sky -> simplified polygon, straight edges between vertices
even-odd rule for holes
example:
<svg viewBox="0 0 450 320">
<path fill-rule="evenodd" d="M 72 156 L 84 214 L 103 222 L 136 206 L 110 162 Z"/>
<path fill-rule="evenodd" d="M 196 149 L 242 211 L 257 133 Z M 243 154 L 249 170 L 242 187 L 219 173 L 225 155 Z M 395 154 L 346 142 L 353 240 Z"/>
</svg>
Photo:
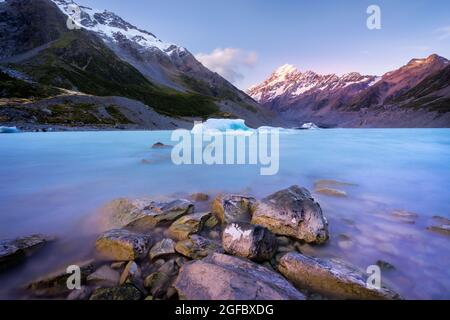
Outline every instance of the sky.
<svg viewBox="0 0 450 320">
<path fill-rule="evenodd" d="M 205 65 L 223 76 L 242 89 L 263 81 L 278 67 L 284 64 L 292 64 L 302 71 L 311 70 L 320 73 L 331 73 L 342 74 L 355 71 L 365 74 L 381 75 L 405 64 L 413 58 L 421 58 L 436 53 L 450 59 L 450 0 L 323 0 L 319 1 L 287 0 L 173 0 L 167 1 L 143 0 L 79 0 L 78 3 L 98 9 L 107 9 L 116 13 L 129 22 L 153 33 L 162 40 L 185 47 Z M 381 11 L 381 29 L 371 30 L 367 27 L 367 8 L 371 5 L 378 5 Z"/>
</svg>

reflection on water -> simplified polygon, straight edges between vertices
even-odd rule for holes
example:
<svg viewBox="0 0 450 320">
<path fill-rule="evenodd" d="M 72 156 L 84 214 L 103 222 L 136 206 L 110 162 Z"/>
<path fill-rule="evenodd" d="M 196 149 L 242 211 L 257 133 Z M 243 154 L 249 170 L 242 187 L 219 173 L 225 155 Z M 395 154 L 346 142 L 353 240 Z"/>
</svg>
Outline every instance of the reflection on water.
<svg viewBox="0 0 450 320">
<path fill-rule="evenodd" d="M 261 197 L 294 184 L 314 190 L 314 182 L 320 179 L 332 179 L 357 184 L 336 187 L 347 193 L 348 197 L 334 197 L 315 193 L 330 223 L 331 242 L 322 248 L 303 246 L 304 253 L 325 257 L 340 257 L 364 269 L 380 260 L 387 262 L 396 269 L 383 271 L 383 278 L 406 298 L 450 298 L 450 237 L 428 231 L 427 227 L 436 223 L 432 217 L 436 215 L 450 218 L 450 129 L 363 129 L 337 129 L 333 130 L 301 131 L 296 134 L 280 135 L 280 173 L 274 176 L 260 176 L 258 166 L 174 166 L 170 160 L 170 149 L 151 149 L 152 144 L 159 141 L 171 145 L 170 132 L 108 132 L 28 133 L 0 136 L 0 239 L 36 233 L 55 235 L 60 239 L 9 273 L 0 275 L 0 297 L 14 297 L 16 293 L 12 289 L 39 275 L 90 256 L 98 229 L 92 218 L 97 208 L 109 200 L 123 196 L 135 197 L 147 195 L 188 194 L 195 192 L 207 192 L 213 194 L 220 192 L 249 193 Z M 405 219 L 391 214 L 395 209 L 418 213 L 417 217 Z"/>
</svg>

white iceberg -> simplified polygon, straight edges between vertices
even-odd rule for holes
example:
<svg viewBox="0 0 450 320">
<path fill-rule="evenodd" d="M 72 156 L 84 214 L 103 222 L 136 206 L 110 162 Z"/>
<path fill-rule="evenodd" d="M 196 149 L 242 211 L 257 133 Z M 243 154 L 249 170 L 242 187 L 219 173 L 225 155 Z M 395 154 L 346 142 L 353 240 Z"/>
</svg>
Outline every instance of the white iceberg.
<svg viewBox="0 0 450 320">
<path fill-rule="evenodd" d="M 199 134 L 203 133 L 208 134 L 219 134 L 223 133 L 240 134 L 252 134 L 255 130 L 250 128 L 245 125 L 245 120 L 239 119 L 209 119 L 205 122 L 195 124 L 191 132 L 194 134 Z"/>
<path fill-rule="evenodd" d="M 18 127 L 8 127 L 0 126 L 0 133 L 19 133 L 20 131 L 20 130 L 16 128 Z"/>
<path fill-rule="evenodd" d="M 303 130 L 315 129 L 319 129 L 319 127 L 315 124 L 311 122 L 307 123 L 305 123 L 299 128 Z"/>
</svg>

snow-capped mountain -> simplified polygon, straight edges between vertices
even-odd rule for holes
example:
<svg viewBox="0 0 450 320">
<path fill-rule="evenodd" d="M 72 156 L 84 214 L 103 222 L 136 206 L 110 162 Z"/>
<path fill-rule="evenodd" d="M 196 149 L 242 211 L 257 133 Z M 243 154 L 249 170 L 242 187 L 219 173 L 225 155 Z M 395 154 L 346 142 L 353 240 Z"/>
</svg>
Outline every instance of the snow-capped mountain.
<svg viewBox="0 0 450 320">
<path fill-rule="evenodd" d="M 328 92 L 332 93 L 345 88 L 355 91 L 361 91 L 376 83 L 381 78 L 374 76 L 367 76 L 354 72 L 346 74 L 340 77 L 334 74 L 325 75 L 321 75 L 311 71 L 301 72 L 294 66 L 287 64 L 280 67 L 271 74 L 268 79 L 261 84 L 252 87 L 248 89 L 247 93 L 257 101 L 264 104 L 281 97 L 290 99 L 294 99 L 303 95 L 310 95 L 319 92 Z"/>
</svg>

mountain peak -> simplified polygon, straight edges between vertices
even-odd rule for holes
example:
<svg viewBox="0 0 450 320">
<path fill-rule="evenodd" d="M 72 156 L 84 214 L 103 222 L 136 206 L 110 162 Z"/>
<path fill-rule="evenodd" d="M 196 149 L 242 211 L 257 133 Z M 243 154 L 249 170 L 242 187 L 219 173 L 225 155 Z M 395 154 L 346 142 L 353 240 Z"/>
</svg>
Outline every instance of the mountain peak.
<svg viewBox="0 0 450 320">
<path fill-rule="evenodd" d="M 431 64 L 436 63 L 440 63 L 447 64 L 449 61 L 445 58 L 436 54 L 431 54 L 431 55 L 425 58 L 417 58 L 410 60 L 408 64 L 406 65 L 409 67 L 415 67 L 423 65 Z"/>
<path fill-rule="evenodd" d="M 275 70 L 273 74 L 278 76 L 279 77 L 287 76 L 288 74 L 297 73 L 299 72 L 297 68 L 294 66 L 290 64 L 284 64 Z"/>
</svg>

